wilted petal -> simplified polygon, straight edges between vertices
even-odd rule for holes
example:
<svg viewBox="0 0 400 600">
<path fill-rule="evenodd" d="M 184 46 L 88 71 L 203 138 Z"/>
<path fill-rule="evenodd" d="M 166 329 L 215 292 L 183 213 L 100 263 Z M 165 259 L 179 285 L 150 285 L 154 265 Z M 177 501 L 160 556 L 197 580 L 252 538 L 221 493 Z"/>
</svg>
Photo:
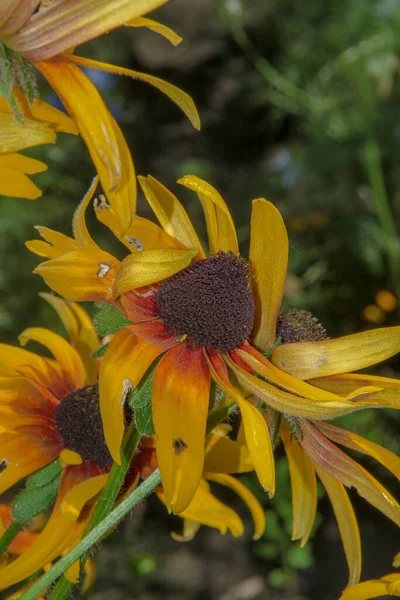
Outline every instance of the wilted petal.
<svg viewBox="0 0 400 600">
<path fill-rule="evenodd" d="M 0 33 L 1 37 L 11 35 L 25 24 L 40 4 L 40 0 L 1 0 L 0 11 Z"/>
</svg>

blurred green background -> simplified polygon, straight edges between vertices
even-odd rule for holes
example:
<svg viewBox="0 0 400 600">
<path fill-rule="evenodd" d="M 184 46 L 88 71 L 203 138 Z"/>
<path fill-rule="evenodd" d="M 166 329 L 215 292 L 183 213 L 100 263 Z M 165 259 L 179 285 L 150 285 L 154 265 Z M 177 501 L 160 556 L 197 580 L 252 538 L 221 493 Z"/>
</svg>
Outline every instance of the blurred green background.
<svg viewBox="0 0 400 600">
<path fill-rule="evenodd" d="M 179 188 L 175 181 L 184 174 L 193 173 L 215 184 L 231 208 L 244 254 L 248 248 L 251 199 L 263 196 L 274 202 L 283 214 L 290 236 L 290 263 L 283 308 L 306 308 L 319 317 L 331 337 L 382 325 L 398 325 L 400 312 L 377 306 L 376 295 L 381 289 L 400 294 L 400 261 L 398 231 L 400 212 L 399 36 L 400 4 L 397 0 L 339 0 L 335 2 L 275 0 L 261 1 L 170 0 L 156 15 L 185 38 L 177 49 L 155 34 L 144 30 L 117 31 L 79 49 L 79 54 L 154 74 L 182 87 L 194 97 L 202 119 L 202 132 L 196 133 L 174 105 L 155 90 L 139 82 L 106 74 L 90 73 L 129 141 L 138 174 L 153 174 L 181 197 L 201 234 L 205 231 L 200 209 L 193 194 Z M 286 460 L 278 449 L 278 493 L 273 501 L 268 500 L 251 477 L 246 480 L 259 496 L 267 512 L 268 527 L 262 541 L 251 542 L 252 525 L 240 502 L 227 492 L 221 497 L 236 508 L 246 521 L 246 537 L 235 541 L 203 528 L 193 543 L 178 545 L 168 534 L 177 525 L 151 497 L 98 551 L 99 578 L 89 597 L 96 600 L 207 599 L 217 600 L 274 599 L 335 600 L 347 581 L 346 563 L 329 501 L 321 492 L 317 533 L 303 551 L 290 542 L 290 491 Z M 44 191 L 42 199 L 34 201 L 0 198 L 0 340 L 15 344 L 17 336 L 27 326 L 47 326 L 62 331 L 53 310 L 37 296 L 45 287 L 40 278 L 30 274 L 39 260 L 25 249 L 23 241 L 38 237 L 32 226 L 41 224 L 70 234 L 72 214 L 95 174 L 82 139 L 59 134 L 56 146 L 41 147 L 26 153 L 46 161 L 50 169 L 34 179 Z M 363 578 L 378 577 L 389 571 L 394 554 L 400 550 L 396 527 L 350 492 L 360 522 L 364 555 Z M 346 426 L 399 453 L 399 416 L 392 411 L 365 411 L 345 420 Z M 101 245 L 125 255 L 90 214 L 89 224 Z M 365 459 L 362 463 L 395 493 L 393 481 L 384 470 Z M 399 359 L 393 359 L 375 372 L 398 378 Z M 58 102 L 42 81 L 39 86 L 48 101 Z M 138 213 L 150 216 L 141 197 Z"/>
</svg>

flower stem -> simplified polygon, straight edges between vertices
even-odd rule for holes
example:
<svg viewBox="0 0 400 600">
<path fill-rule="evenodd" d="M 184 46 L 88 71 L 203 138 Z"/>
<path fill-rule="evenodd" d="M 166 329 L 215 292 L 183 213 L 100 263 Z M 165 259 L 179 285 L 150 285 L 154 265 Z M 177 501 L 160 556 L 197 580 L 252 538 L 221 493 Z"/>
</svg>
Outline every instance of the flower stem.
<svg viewBox="0 0 400 600">
<path fill-rule="evenodd" d="M 143 500 L 161 481 L 159 470 L 157 469 L 145 480 L 127 497 L 99 523 L 65 556 L 60 559 L 55 565 L 29 588 L 20 598 L 20 600 L 35 600 L 40 594 L 45 589 L 55 581 L 60 576 L 79 558 L 83 555 L 95 544 L 127 514 Z"/>
<path fill-rule="evenodd" d="M 62 600 L 68 597 L 71 591 L 74 586 L 74 584 L 68 580 L 65 576 L 61 576 L 56 585 L 49 596 L 48 595 L 48 600 Z"/>
<path fill-rule="evenodd" d="M 0 539 L 0 554 L 6 551 L 8 547 L 19 532 L 22 528 L 22 524 L 16 521 L 14 521 L 7 529 L 3 535 Z"/>
</svg>

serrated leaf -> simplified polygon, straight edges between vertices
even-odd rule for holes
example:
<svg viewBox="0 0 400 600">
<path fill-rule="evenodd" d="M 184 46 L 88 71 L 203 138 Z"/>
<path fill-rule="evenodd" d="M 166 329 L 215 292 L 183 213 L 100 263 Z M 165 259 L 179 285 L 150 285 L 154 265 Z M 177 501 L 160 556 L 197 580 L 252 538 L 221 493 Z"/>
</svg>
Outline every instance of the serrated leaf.
<svg viewBox="0 0 400 600">
<path fill-rule="evenodd" d="M 20 523 L 24 523 L 32 519 L 43 511 L 55 500 L 58 490 L 61 474 L 47 484 L 39 487 L 26 489 L 20 493 L 14 502 L 12 508 L 13 520 Z"/>
<path fill-rule="evenodd" d="M 120 329 L 125 326 L 131 324 L 131 321 L 123 317 L 113 305 L 103 302 L 97 302 L 96 304 L 97 312 L 94 318 L 94 327 L 99 336 L 111 335 L 116 333 Z"/>
<path fill-rule="evenodd" d="M 128 400 L 129 405 L 133 411 L 136 428 L 141 435 L 150 436 L 155 434 L 152 416 L 152 384 L 154 374 L 158 361 L 155 361 L 149 369 L 137 387 L 130 393 Z"/>
<path fill-rule="evenodd" d="M 94 358 L 101 358 L 105 353 L 109 345 L 109 341 L 108 343 L 102 345 L 94 351 L 91 353 L 91 357 Z"/>
<path fill-rule="evenodd" d="M 26 486 L 26 490 L 32 490 L 47 485 L 60 475 L 62 469 L 60 464 L 60 460 L 57 458 L 56 460 L 34 473 L 27 479 Z"/>
</svg>

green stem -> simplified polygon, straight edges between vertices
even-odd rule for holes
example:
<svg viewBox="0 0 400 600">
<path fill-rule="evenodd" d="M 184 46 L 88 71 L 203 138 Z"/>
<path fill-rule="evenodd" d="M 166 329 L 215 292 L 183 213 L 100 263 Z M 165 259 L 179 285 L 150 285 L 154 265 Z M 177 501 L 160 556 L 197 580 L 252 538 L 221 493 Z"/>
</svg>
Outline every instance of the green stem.
<svg viewBox="0 0 400 600">
<path fill-rule="evenodd" d="M 65 556 L 60 559 L 55 565 L 29 588 L 20 598 L 20 600 L 34 600 L 50 585 L 59 577 L 78 559 L 89 550 L 95 544 L 127 514 L 143 500 L 147 495 L 151 493 L 161 480 L 159 470 L 157 470 L 145 480 L 127 497 L 99 523 Z"/>
<path fill-rule="evenodd" d="M 21 523 L 14 521 L 8 528 L 0 539 L 0 554 L 6 551 L 8 547 L 19 532 L 23 526 Z"/>
<path fill-rule="evenodd" d="M 134 426 L 133 420 L 125 436 L 125 442 L 121 454 L 121 464 L 114 463 L 112 467 L 106 484 L 94 509 L 84 534 L 87 534 L 110 513 L 123 483 L 134 454 L 139 443 L 141 436 Z M 67 598 L 73 586 L 63 575 L 48 598 L 48 600 L 63 600 Z M 90 554 L 88 553 L 82 557 L 81 564 L 83 568 Z"/>
</svg>

